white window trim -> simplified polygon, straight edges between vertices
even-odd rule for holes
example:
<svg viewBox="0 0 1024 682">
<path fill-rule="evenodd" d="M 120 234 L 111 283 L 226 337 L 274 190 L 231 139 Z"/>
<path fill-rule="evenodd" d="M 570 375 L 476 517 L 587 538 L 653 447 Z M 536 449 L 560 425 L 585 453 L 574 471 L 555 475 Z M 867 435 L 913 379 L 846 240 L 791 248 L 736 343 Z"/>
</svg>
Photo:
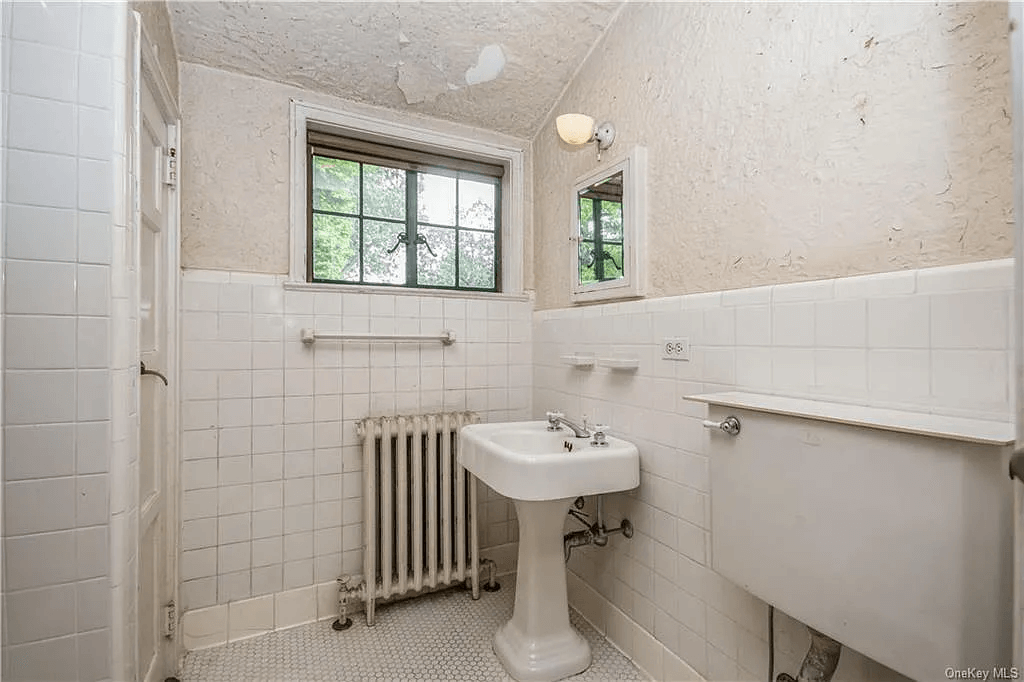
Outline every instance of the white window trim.
<svg viewBox="0 0 1024 682">
<path fill-rule="evenodd" d="M 310 124 L 351 136 L 382 136 L 399 145 L 404 144 L 453 156 L 468 154 L 481 157 L 504 166 L 506 170 L 502 183 L 501 267 L 501 292 L 483 294 L 488 297 L 523 297 L 524 225 L 524 149 L 481 141 L 472 137 L 472 129 L 466 128 L 465 134 L 457 135 L 432 127 L 429 121 L 394 114 L 398 121 L 350 111 L 342 111 L 294 99 L 290 101 L 291 208 L 290 234 L 291 252 L 289 276 L 286 287 L 290 289 L 342 290 L 368 293 L 378 291 L 393 294 L 442 294 L 473 298 L 482 295 L 475 292 L 431 290 L 397 287 L 376 287 L 363 285 L 306 283 L 307 231 L 307 129 Z"/>
<path fill-rule="evenodd" d="M 645 147 L 635 146 L 620 160 L 610 162 L 599 169 L 578 178 L 571 196 L 572 205 L 571 212 L 572 217 L 569 240 L 574 245 L 570 249 L 570 269 L 573 284 L 570 294 L 572 303 L 577 304 L 617 299 L 643 297 L 646 289 L 646 273 L 644 269 L 646 245 L 646 151 Z M 578 197 L 579 192 L 594 183 L 615 174 L 623 171 L 623 231 L 625 276 L 619 279 L 580 285 L 579 278 L 579 237 L 580 231 Z"/>
</svg>

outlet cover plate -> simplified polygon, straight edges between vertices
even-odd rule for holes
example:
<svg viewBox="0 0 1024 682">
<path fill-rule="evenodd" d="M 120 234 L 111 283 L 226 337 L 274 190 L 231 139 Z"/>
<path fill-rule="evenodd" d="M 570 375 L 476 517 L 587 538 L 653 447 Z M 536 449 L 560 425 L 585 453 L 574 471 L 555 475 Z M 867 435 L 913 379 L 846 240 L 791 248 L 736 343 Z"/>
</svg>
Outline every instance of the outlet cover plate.
<svg viewBox="0 0 1024 682">
<path fill-rule="evenodd" d="M 690 357 L 690 343 L 688 337 L 664 337 L 661 346 L 663 359 L 682 361 L 689 361 Z"/>
</svg>

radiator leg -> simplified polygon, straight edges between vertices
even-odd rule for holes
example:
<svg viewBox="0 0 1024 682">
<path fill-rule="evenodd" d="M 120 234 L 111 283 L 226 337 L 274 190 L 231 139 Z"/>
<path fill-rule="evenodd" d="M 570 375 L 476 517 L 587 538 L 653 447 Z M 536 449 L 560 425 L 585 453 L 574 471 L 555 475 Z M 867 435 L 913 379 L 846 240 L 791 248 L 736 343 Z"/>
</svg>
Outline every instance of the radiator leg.
<svg viewBox="0 0 1024 682">
<path fill-rule="evenodd" d="M 337 631 L 342 631 L 347 629 L 352 626 L 353 622 L 348 615 L 348 599 L 353 598 L 358 599 L 361 591 L 361 581 L 353 582 L 350 576 L 341 576 L 337 581 L 339 586 L 338 603 L 338 618 L 332 625 L 333 629 Z"/>
</svg>

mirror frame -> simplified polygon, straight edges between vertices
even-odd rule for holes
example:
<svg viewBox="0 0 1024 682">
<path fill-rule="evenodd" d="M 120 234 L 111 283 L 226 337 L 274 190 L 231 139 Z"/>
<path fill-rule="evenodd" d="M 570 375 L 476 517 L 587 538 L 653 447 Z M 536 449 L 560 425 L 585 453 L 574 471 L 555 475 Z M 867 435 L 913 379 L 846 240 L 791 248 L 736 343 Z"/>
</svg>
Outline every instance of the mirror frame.
<svg viewBox="0 0 1024 682">
<path fill-rule="evenodd" d="M 646 222 L 646 153 L 645 147 L 635 146 L 625 157 L 578 178 L 572 192 L 570 245 L 570 261 L 572 282 L 571 300 L 574 304 L 616 299 L 641 297 L 645 294 L 646 274 L 643 269 L 645 264 Z M 595 183 L 621 171 L 623 175 L 623 255 L 624 277 L 606 281 L 584 284 L 579 283 L 579 192 Z"/>
</svg>

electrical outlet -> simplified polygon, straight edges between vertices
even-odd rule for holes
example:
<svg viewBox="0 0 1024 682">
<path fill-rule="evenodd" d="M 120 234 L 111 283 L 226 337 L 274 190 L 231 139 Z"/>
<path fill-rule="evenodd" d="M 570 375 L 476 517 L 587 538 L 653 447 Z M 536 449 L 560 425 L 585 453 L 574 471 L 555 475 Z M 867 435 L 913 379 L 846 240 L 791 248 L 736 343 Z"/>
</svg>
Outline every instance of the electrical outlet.
<svg viewBox="0 0 1024 682">
<path fill-rule="evenodd" d="M 662 358 L 670 360 L 689 361 L 690 357 L 690 345 L 688 337 L 664 337 L 662 344 Z"/>
</svg>

